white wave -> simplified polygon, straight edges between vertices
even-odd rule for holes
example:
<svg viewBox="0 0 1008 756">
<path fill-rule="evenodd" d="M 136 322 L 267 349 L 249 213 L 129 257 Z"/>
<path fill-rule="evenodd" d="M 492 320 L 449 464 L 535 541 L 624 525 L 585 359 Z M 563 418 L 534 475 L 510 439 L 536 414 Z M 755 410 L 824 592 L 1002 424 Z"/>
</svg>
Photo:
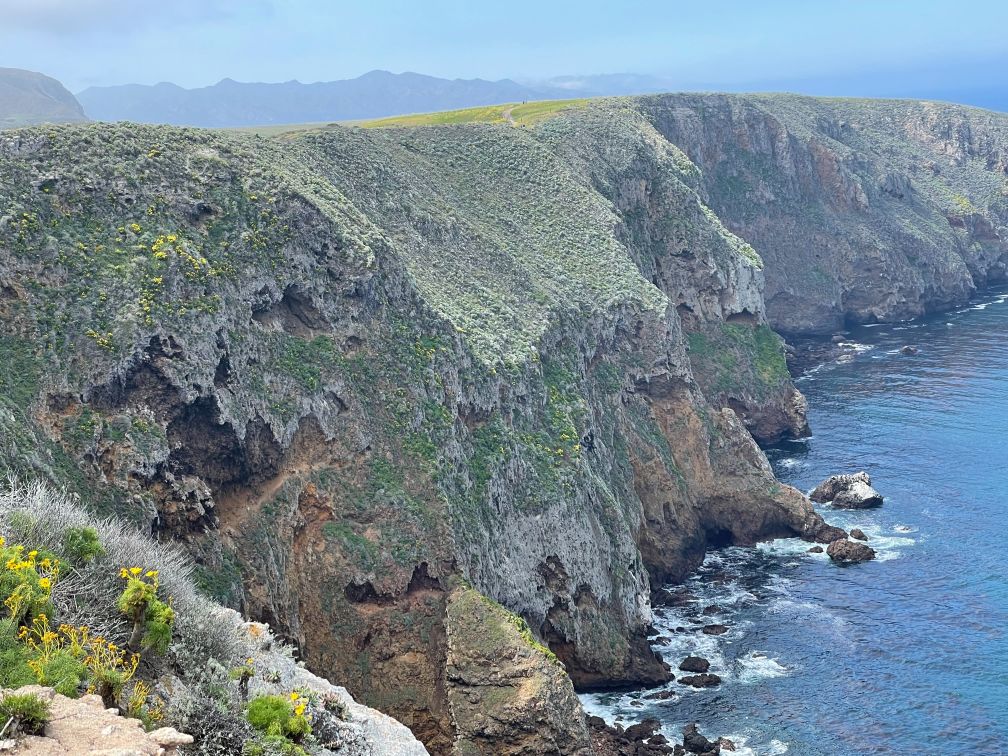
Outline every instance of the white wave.
<svg viewBox="0 0 1008 756">
<path fill-rule="evenodd" d="M 851 341 L 852 342 L 840 342 L 838 346 L 848 350 L 850 350 L 858 354 L 872 350 L 876 348 L 874 345 L 863 344 Z"/>
<path fill-rule="evenodd" d="M 901 524 L 896 524 L 893 529 L 895 532 L 902 533 L 907 533 L 916 532 L 917 528 L 909 525 Z"/>
<path fill-rule="evenodd" d="M 758 682 L 764 679 L 775 678 L 785 676 L 789 673 L 788 669 L 778 661 L 760 652 L 754 651 L 749 654 L 738 659 L 737 663 L 739 667 L 738 677 L 740 682 L 748 684 Z"/>
<path fill-rule="evenodd" d="M 987 308 L 990 303 L 981 303 L 969 308 L 971 310 L 983 310 Z"/>
<path fill-rule="evenodd" d="M 793 469 L 804 466 L 805 463 L 801 460 L 794 458 L 784 458 L 777 461 L 777 464 L 787 469 Z"/>
</svg>

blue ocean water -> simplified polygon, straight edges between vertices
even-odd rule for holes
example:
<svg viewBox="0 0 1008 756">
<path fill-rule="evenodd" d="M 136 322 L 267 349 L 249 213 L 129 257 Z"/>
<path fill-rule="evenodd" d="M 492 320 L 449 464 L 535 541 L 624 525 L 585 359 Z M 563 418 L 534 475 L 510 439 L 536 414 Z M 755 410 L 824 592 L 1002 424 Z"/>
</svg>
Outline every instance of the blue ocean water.
<svg viewBox="0 0 1008 756">
<path fill-rule="evenodd" d="M 880 509 L 866 511 L 820 510 L 830 523 L 864 529 L 880 558 L 862 565 L 838 567 L 794 538 L 749 549 L 731 548 L 711 554 L 687 587 L 698 600 L 686 608 L 663 610 L 656 623 L 664 636 L 658 647 L 674 668 L 689 652 L 705 656 L 724 681 L 718 688 L 696 691 L 674 682 L 665 687 L 675 695 L 664 701 L 645 698 L 656 691 L 583 695 L 588 711 L 630 723 L 652 715 L 662 720 L 666 736 L 677 737 L 683 724 L 696 719 L 707 736 L 728 735 L 741 746 L 740 754 L 1008 754 L 1008 566 L 1004 536 L 1008 522 L 1008 295 L 994 293 L 961 310 L 916 323 L 855 329 L 844 358 L 815 369 L 797 383 L 809 400 L 813 437 L 768 452 L 779 478 L 806 491 L 832 473 L 867 470 L 886 501 Z M 731 627 L 725 636 L 704 636 L 694 628 L 713 621 Z M 911 357 L 898 352 L 906 343 L 918 346 L 920 353 Z"/>
</svg>

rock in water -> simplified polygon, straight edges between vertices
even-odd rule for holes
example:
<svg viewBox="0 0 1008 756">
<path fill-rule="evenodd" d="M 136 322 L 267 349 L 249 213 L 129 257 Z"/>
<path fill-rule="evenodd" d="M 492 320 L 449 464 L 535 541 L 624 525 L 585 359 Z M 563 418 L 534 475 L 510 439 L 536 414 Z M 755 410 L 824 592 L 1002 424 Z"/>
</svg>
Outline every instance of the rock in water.
<svg viewBox="0 0 1008 756">
<path fill-rule="evenodd" d="M 857 540 L 864 541 L 868 541 L 869 539 L 867 535 L 859 528 L 855 528 L 850 531 L 850 537 Z"/>
<path fill-rule="evenodd" d="M 719 753 L 720 749 L 720 745 L 716 742 L 712 742 L 700 733 L 696 723 L 692 723 L 683 728 L 683 746 L 687 752 L 696 754 Z"/>
<path fill-rule="evenodd" d="M 817 545 L 809 549 L 808 550 L 809 553 L 823 553 L 824 550 L 822 546 Z"/>
<path fill-rule="evenodd" d="M 829 545 L 826 552 L 832 560 L 841 564 L 847 564 L 864 562 L 875 558 L 876 552 L 871 548 L 861 543 L 844 539 L 838 539 Z"/>
<path fill-rule="evenodd" d="M 703 673 L 679 678 L 679 683 L 697 688 L 715 687 L 721 683 L 721 679 L 718 675 L 711 673 Z"/>
<path fill-rule="evenodd" d="M 917 347 L 909 345 L 901 347 L 900 352 L 904 355 L 915 355 L 919 353 L 919 349 Z"/>
<path fill-rule="evenodd" d="M 709 624 L 702 627 L 702 632 L 707 635 L 722 635 L 728 631 L 728 627 L 721 624 Z"/>
<path fill-rule="evenodd" d="M 709 669 L 710 665 L 709 661 L 701 657 L 693 656 L 689 656 L 683 660 L 679 666 L 679 670 L 692 673 L 706 673 Z"/>
<path fill-rule="evenodd" d="M 813 501 L 821 503 L 830 502 L 833 506 L 845 508 L 867 508 L 881 505 L 884 497 L 872 487 L 870 476 L 866 472 L 862 471 L 855 474 L 839 475 L 832 476 L 821 483 L 812 491 L 810 497 Z"/>
</svg>

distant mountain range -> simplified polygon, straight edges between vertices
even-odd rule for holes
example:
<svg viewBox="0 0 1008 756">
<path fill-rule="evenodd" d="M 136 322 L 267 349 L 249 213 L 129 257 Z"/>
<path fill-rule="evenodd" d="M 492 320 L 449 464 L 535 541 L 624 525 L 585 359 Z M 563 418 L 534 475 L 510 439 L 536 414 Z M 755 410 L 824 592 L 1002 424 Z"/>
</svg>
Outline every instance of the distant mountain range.
<svg viewBox="0 0 1008 756">
<path fill-rule="evenodd" d="M 211 86 L 187 89 L 171 83 L 91 87 L 74 96 L 55 79 L 29 71 L 0 67 L 0 128 L 48 122 L 82 121 L 89 117 L 103 121 L 127 121 L 206 127 L 233 127 L 359 120 L 523 101 L 668 92 L 684 89 L 682 82 L 650 75 L 618 74 L 555 77 L 539 80 L 446 79 L 409 72 L 398 74 L 376 70 L 352 79 L 324 82 L 242 83 L 227 78 Z M 872 78 L 796 79 L 757 82 L 743 90 L 790 91 L 821 95 L 844 94 L 862 97 L 896 97 L 944 100 L 998 110 L 1008 110 L 1008 92 L 1001 81 L 991 77 L 956 77 L 897 72 Z M 699 85 L 688 89 L 716 89 L 724 87 Z"/>
<path fill-rule="evenodd" d="M 46 123 L 81 121 L 88 120 L 81 105 L 67 89 L 57 80 L 36 72 L 11 68 L 0 68 L 0 128 L 6 128 Z"/>
<path fill-rule="evenodd" d="M 661 80 L 646 76 L 620 75 L 557 78 L 535 83 L 519 83 L 511 80 L 445 79 L 413 73 L 394 74 L 386 71 L 373 71 L 353 79 L 306 84 L 296 81 L 280 83 L 242 83 L 227 79 L 208 87 L 187 89 L 168 83 L 89 88 L 77 94 L 87 113 L 94 119 L 105 121 L 128 121 L 208 127 L 229 127 L 365 119 L 419 112 L 427 112 L 519 101 L 652 92 L 662 90 Z"/>
</svg>

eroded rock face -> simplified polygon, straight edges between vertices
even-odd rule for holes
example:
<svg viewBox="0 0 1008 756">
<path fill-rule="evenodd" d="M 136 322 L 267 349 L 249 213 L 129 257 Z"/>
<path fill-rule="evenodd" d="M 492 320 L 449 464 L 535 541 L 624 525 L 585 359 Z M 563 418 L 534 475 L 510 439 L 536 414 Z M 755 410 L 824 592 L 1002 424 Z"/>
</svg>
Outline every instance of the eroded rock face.
<svg viewBox="0 0 1008 756">
<path fill-rule="evenodd" d="M 975 289 L 1006 279 L 1008 206 L 1001 191 L 1008 162 L 1008 118 L 1001 114 L 948 104 L 904 101 L 826 100 L 786 95 L 659 95 L 642 99 L 644 110 L 662 134 L 682 149 L 702 171 L 703 192 L 713 210 L 735 232 L 750 242 L 765 262 L 767 315 L 771 326 L 785 333 L 829 335 L 852 322 L 897 321 L 964 303 Z"/>
</svg>

